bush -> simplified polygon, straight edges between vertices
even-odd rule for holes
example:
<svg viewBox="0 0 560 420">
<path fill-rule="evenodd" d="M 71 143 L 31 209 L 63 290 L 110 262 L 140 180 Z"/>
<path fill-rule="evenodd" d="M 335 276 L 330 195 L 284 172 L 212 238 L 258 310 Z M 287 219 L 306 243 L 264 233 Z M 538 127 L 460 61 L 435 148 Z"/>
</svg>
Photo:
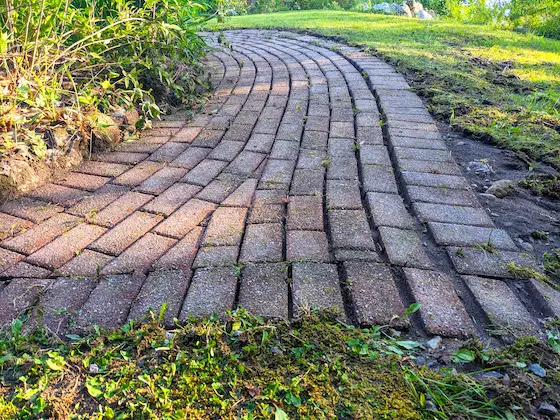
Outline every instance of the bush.
<svg viewBox="0 0 560 420">
<path fill-rule="evenodd" d="M 204 18 L 205 7 L 198 3 L 182 0 L 41 0 L 14 4 L 12 0 L 6 0 L 0 7 L 0 54 L 3 58 L 0 64 L 0 159 L 14 156 L 26 159 L 44 158 L 47 149 L 68 147 L 67 138 L 53 140 L 53 127 L 69 135 L 88 132 L 100 113 L 110 113 L 117 109 L 139 108 L 145 117 L 158 117 L 161 105 L 168 101 L 193 102 L 201 71 L 198 59 L 204 51 L 204 43 L 193 31 Z"/>
</svg>

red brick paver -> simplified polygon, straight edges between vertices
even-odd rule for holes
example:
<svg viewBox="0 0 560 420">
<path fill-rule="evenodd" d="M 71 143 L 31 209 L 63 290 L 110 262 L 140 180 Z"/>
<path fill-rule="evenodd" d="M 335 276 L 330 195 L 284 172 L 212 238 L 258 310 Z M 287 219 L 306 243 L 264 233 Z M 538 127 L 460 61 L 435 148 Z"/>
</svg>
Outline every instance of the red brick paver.
<svg viewBox="0 0 560 420">
<path fill-rule="evenodd" d="M 48 184 L 0 206 L 0 324 L 26 312 L 33 326 L 42 321 L 62 337 L 68 328 L 80 330 L 93 326 L 116 327 L 130 320 L 143 320 L 150 309 L 157 313 L 167 303 L 166 323 L 243 307 L 266 318 L 293 318 L 312 308 L 337 308 L 341 319 L 363 325 L 391 323 L 396 328 L 420 328 L 428 335 L 466 337 L 483 332 L 488 321 L 518 333 L 538 333 L 539 315 L 534 308 L 543 308 L 543 314 L 558 314 L 557 293 L 537 283 L 511 284 L 510 262 L 538 269 L 533 258 L 520 250 L 505 231 L 496 228 L 448 150 L 432 117 L 403 77 L 386 64 L 356 48 L 308 36 L 272 31 L 245 30 L 225 32 L 232 49 L 217 48 L 207 57 L 215 95 L 190 119 L 186 110 L 163 118 L 137 141 L 124 143 L 115 150 L 101 153 Z M 413 301 L 423 305 L 410 321 L 399 318 Z M 496 252 L 483 252 L 488 241 Z M 71 311 L 74 323 L 62 309 Z"/>
</svg>

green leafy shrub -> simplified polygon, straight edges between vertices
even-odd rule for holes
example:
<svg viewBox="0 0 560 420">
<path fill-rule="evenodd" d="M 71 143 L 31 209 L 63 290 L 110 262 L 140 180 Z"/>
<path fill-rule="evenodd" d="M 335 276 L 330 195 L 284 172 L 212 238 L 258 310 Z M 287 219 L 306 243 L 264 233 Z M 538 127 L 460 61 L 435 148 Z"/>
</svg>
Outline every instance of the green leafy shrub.
<svg viewBox="0 0 560 420">
<path fill-rule="evenodd" d="M 13 0 L 5 0 L 0 6 L 0 136 L 0 158 L 40 159 L 45 157 L 47 149 L 64 149 L 72 145 L 67 139 L 79 136 L 87 138 L 101 113 L 108 114 L 116 110 L 138 108 L 144 118 L 158 117 L 162 105 L 171 102 L 192 102 L 196 97 L 196 88 L 200 83 L 201 67 L 198 60 L 204 51 L 204 43 L 194 31 L 205 18 L 206 6 L 187 0 L 43 0 L 13 4 Z"/>
</svg>

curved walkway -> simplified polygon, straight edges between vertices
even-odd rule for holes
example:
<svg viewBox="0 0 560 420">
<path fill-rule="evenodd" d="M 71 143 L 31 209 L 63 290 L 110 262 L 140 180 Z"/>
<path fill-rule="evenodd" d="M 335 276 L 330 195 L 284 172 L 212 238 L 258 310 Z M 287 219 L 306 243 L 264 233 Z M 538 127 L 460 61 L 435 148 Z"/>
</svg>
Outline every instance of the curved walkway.
<svg viewBox="0 0 560 420">
<path fill-rule="evenodd" d="M 183 113 L 166 118 L 137 142 L 124 144 L 116 151 L 96 155 L 59 182 L 52 183 L 0 208 L 5 239 L 0 244 L 0 323 L 5 324 L 26 310 L 32 323 L 42 319 L 53 332 L 60 334 L 92 326 L 117 327 L 167 303 L 166 321 L 214 313 L 241 306 L 260 316 L 289 318 L 309 307 L 338 307 L 346 320 L 364 325 L 386 323 L 415 301 L 423 305 L 407 326 L 419 332 L 455 337 L 484 335 L 486 323 L 507 333 L 538 333 L 540 319 L 559 312 L 559 294 L 535 281 L 512 281 L 505 263 L 532 264 L 528 256 L 520 252 L 506 232 L 497 229 L 467 184 L 421 100 L 412 92 L 403 77 L 388 65 L 354 48 L 321 39 L 279 31 L 227 31 L 225 49 L 220 44 L 207 60 L 216 94 L 191 121 Z"/>
</svg>

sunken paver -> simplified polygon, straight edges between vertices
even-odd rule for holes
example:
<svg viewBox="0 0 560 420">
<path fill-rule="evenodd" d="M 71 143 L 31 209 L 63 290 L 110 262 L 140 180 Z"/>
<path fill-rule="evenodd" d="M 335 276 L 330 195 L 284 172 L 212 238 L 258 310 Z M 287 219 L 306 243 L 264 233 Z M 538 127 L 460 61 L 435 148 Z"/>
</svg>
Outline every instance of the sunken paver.
<svg viewBox="0 0 560 420">
<path fill-rule="evenodd" d="M 241 251 L 240 260 L 244 262 L 278 262 L 282 260 L 282 225 L 278 223 L 268 223 L 266 224 L 253 224 L 247 225 L 246 233 Z"/>
<path fill-rule="evenodd" d="M 160 234 L 177 238 L 181 238 L 202 222 L 216 207 L 215 204 L 196 199 L 192 199 L 182 206 L 154 229 L 155 232 Z"/>
<path fill-rule="evenodd" d="M 330 262 L 331 258 L 329 252 L 329 247 L 327 235 L 323 232 L 315 231 L 288 231 L 286 241 L 287 254 L 286 257 L 288 261 L 307 261 Z"/>
<path fill-rule="evenodd" d="M 392 67 L 356 48 L 309 36 L 284 36 L 284 31 L 224 31 L 231 48 L 221 50 L 213 34 L 207 35 L 217 49 L 209 53 L 222 69 L 211 79 L 216 94 L 189 120 L 190 111 L 182 111 L 153 122 L 155 128 L 139 134 L 141 139 L 120 144 L 115 151 L 100 153 L 50 183 L 0 206 L 0 303 L 15 301 L 13 308 L 0 308 L 6 321 L 40 301 L 44 305 L 47 327 L 58 333 L 92 326 L 115 327 L 133 319 L 143 320 L 149 308 L 156 313 L 166 304 L 165 323 L 231 310 L 236 304 L 265 317 L 286 318 L 313 307 L 335 307 L 363 325 L 391 322 L 398 327 L 422 327 L 427 333 L 466 338 L 474 333 L 471 315 L 480 325 L 489 318 L 500 318 L 520 330 L 529 331 L 528 314 L 541 307 L 545 316 L 560 313 L 553 291 L 527 280 L 522 290 L 531 292 L 520 301 L 505 281 L 514 277 L 507 265 L 511 262 L 537 270 L 533 256 L 520 251 L 504 230 L 496 229 L 451 154 L 423 102 Z M 422 303 L 416 323 L 392 319 L 405 311 L 402 299 Z M 62 305 L 77 315 L 69 318 L 55 311 Z M 38 292 L 20 289 L 24 282 L 41 286 Z M 493 297 L 505 299 L 499 310 L 493 307 Z M 53 281 L 55 286 L 43 296 L 41 287 Z M 39 309 L 32 309 L 31 323 L 36 322 Z M 482 276 L 475 279 L 461 280 L 460 275 Z M 67 303 L 60 294 L 68 289 Z M 465 307 L 460 299 L 467 292 Z"/>
<path fill-rule="evenodd" d="M 130 320 L 141 321 L 145 319 L 150 319 L 150 310 L 157 319 L 165 304 L 165 311 L 163 314 L 163 321 L 165 325 L 173 325 L 173 320 L 178 317 L 190 280 L 190 272 L 182 270 L 160 270 L 150 274 L 147 278 L 132 306 L 128 318 Z"/>
<path fill-rule="evenodd" d="M 75 321 L 78 312 L 84 304 L 97 284 L 95 278 L 77 277 L 58 278 L 53 281 L 51 286 L 47 288 L 43 296 L 40 297 L 38 310 L 34 311 L 32 321 L 38 325 L 46 327 L 49 332 L 63 338 L 69 326 Z"/>
<path fill-rule="evenodd" d="M 323 218 L 322 197 L 318 196 L 293 196 L 289 198 L 287 224 L 287 230 L 323 230 Z"/>
<path fill-rule="evenodd" d="M 117 328 L 125 323 L 132 303 L 136 298 L 144 280 L 143 276 L 126 275 L 103 276 L 80 310 L 76 318 L 76 324 L 69 330 L 89 330 L 94 324 L 102 328 Z"/>
<path fill-rule="evenodd" d="M 391 263 L 400 266 L 416 267 L 429 269 L 433 268 L 433 264 L 427 254 L 417 232 L 412 230 L 406 230 L 397 228 L 382 226 L 379 230 L 385 251 Z"/>
</svg>

